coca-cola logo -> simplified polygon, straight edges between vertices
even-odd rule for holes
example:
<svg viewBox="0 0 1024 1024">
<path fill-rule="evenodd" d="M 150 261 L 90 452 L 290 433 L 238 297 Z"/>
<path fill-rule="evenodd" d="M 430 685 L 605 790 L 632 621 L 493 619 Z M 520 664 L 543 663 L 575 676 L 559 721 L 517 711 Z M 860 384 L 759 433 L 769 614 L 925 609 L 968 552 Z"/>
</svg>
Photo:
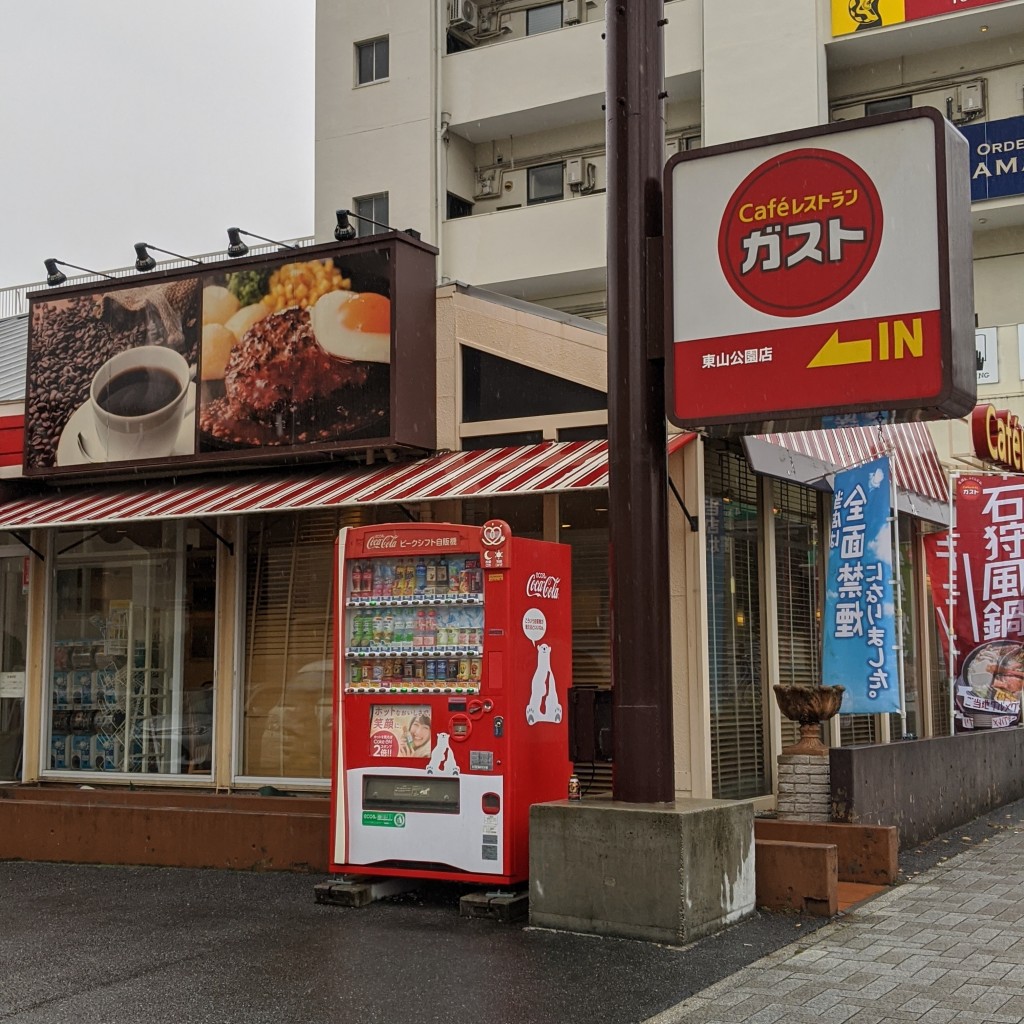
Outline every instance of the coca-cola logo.
<svg viewBox="0 0 1024 1024">
<path fill-rule="evenodd" d="M 526 596 L 558 599 L 560 578 L 541 572 L 535 572 L 528 579 L 526 583 Z"/>
<path fill-rule="evenodd" d="M 398 545 L 398 539 L 397 535 L 391 534 L 386 535 L 376 535 L 369 537 L 366 541 L 366 548 L 370 550 L 396 548 Z"/>
</svg>

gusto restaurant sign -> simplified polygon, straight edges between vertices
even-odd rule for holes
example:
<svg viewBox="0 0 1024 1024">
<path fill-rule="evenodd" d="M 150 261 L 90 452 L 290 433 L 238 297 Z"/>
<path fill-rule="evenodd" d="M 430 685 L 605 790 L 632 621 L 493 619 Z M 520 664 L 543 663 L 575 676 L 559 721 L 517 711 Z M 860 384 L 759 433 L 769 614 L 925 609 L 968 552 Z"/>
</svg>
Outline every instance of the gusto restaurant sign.
<svg viewBox="0 0 1024 1024">
<path fill-rule="evenodd" d="M 980 458 L 1019 471 L 1024 470 L 1024 428 L 1018 416 L 1006 410 L 998 410 L 992 405 L 978 405 L 972 414 L 971 421 L 972 438 L 976 455 Z"/>
</svg>

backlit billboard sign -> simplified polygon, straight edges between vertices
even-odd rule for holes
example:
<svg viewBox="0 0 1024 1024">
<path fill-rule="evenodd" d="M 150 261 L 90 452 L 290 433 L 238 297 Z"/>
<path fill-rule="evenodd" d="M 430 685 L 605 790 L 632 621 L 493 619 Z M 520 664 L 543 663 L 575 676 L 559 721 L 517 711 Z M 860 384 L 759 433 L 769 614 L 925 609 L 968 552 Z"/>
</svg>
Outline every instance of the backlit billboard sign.
<svg viewBox="0 0 1024 1024">
<path fill-rule="evenodd" d="M 925 108 L 682 153 L 670 160 L 666 172 L 669 291 L 669 418 L 678 425 L 722 434 L 815 428 L 824 417 L 882 413 L 891 421 L 964 415 L 975 404 L 976 382 L 966 142 L 937 112 Z"/>
<path fill-rule="evenodd" d="M 394 231 L 355 242 L 317 246 L 119 279 L 108 284 L 58 288 L 31 294 L 24 461 L 26 476 L 86 475 L 148 467 L 176 472 L 186 465 L 323 458 L 350 450 L 402 447 L 429 450 L 435 446 L 434 377 L 435 372 L 434 249 Z"/>
</svg>

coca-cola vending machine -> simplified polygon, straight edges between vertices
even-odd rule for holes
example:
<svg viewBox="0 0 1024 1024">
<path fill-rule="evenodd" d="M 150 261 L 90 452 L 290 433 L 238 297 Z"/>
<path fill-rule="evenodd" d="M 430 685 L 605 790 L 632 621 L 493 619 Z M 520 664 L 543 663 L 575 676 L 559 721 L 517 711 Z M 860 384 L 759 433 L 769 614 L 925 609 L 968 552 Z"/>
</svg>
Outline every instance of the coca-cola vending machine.
<svg viewBox="0 0 1024 1024">
<path fill-rule="evenodd" d="M 331 870 L 336 873 L 403 876 L 511 884 L 528 878 L 528 823 L 531 804 L 565 798 L 571 767 L 568 757 L 567 708 L 572 666 L 570 552 L 566 545 L 513 537 L 506 522 L 493 520 L 480 527 L 414 523 L 342 529 L 338 545 L 338 615 L 335 633 L 335 752 L 333 778 Z"/>
</svg>

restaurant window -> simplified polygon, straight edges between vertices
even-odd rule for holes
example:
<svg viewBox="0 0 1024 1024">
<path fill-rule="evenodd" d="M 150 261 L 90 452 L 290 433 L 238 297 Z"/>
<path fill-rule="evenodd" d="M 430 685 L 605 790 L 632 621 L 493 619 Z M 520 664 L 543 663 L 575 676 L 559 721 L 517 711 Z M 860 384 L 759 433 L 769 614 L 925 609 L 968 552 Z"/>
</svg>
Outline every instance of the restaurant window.
<svg viewBox="0 0 1024 1024">
<path fill-rule="evenodd" d="M 906 716 L 906 734 L 916 738 L 919 734 L 919 700 L 921 673 L 920 646 L 917 633 L 915 561 L 914 554 L 917 543 L 917 534 L 914 520 L 902 512 L 899 516 L 899 543 L 897 563 L 901 587 L 900 621 L 902 632 L 904 693 Z M 901 739 L 903 734 L 903 723 L 900 715 L 896 712 L 891 719 L 890 734 L 893 739 Z"/>
<path fill-rule="evenodd" d="M 789 483 L 772 481 L 772 518 L 775 536 L 776 585 L 779 684 L 783 685 L 814 687 L 821 685 L 821 601 L 818 492 Z M 782 747 L 800 740 L 800 725 L 782 716 Z"/>
<path fill-rule="evenodd" d="M 560 161 L 529 168 L 527 172 L 527 204 L 532 205 L 554 201 L 563 199 L 564 164 Z"/>
<path fill-rule="evenodd" d="M 607 409 L 607 395 L 601 391 L 465 345 L 461 347 L 462 381 L 462 416 L 464 423 L 511 419 Z"/>
<path fill-rule="evenodd" d="M 462 522 L 467 525 L 481 526 L 489 520 L 495 518 L 507 521 L 514 535 L 536 539 L 543 539 L 543 496 L 536 494 L 525 494 L 483 498 L 467 499 L 462 502 Z"/>
<path fill-rule="evenodd" d="M 760 524 L 757 495 L 757 481 L 744 458 L 733 450 L 707 448 L 705 458 L 707 551 L 707 601 L 713 797 L 739 800 L 771 792 L 765 737 L 765 684 L 762 664 L 760 586 Z"/>
<path fill-rule="evenodd" d="M 13 544 L 0 546 L 0 621 L 3 625 L 3 642 L 0 648 L 0 782 L 20 780 L 22 767 L 27 628 L 27 584 L 26 580 L 28 556 L 23 547 Z M 14 541 L 13 537 L 0 534 L 0 541 Z"/>
<path fill-rule="evenodd" d="M 55 540 L 55 563 L 50 601 L 51 628 L 47 651 L 49 749 L 45 753 L 50 771 L 61 772 L 143 775 L 210 775 L 212 765 L 213 695 L 214 540 L 196 524 L 144 521 L 59 531 Z"/>
<path fill-rule="evenodd" d="M 928 650 L 931 686 L 931 736 L 950 736 L 950 667 L 945 645 L 946 639 L 937 620 L 932 596 L 931 585 L 926 588 L 925 601 L 925 612 L 929 626 L 929 639 Z M 948 609 L 943 609 L 944 617 L 948 617 Z"/>
<path fill-rule="evenodd" d="M 356 43 L 357 84 L 362 85 L 387 79 L 389 75 L 389 37 L 382 37 L 377 39 Z"/>
</svg>

